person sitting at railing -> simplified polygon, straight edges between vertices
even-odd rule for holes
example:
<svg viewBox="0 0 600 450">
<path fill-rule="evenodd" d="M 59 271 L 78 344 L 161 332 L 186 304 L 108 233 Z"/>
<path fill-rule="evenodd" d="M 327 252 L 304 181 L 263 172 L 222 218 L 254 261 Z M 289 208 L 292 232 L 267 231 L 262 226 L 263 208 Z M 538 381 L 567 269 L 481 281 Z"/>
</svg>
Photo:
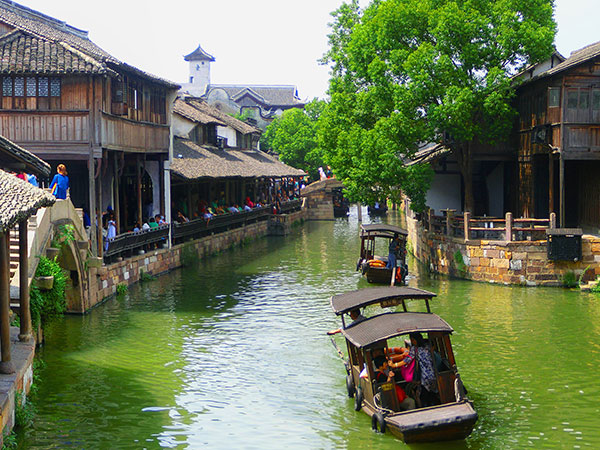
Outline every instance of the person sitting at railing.
<svg viewBox="0 0 600 450">
<path fill-rule="evenodd" d="M 250 208 L 254 208 L 255 206 L 255 205 L 251 200 L 249 196 L 245 198 L 245 206 L 248 206 Z"/>
<path fill-rule="evenodd" d="M 155 217 L 150 217 L 148 224 L 150 228 L 150 229 L 154 229 L 158 228 L 159 225 L 158 224 Z"/>
<path fill-rule="evenodd" d="M 228 208 L 228 212 L 233 213 L 234 213 L 234 214 L 239 212 L 238 208 L 235 207 L 235 205 L 233 205 Z"/>
<path fill-rule="evenodd" d="M 390 382 L 394 383 L 395 390 L 399 405 L 400 410 L 404 411 L 408 410 L 415 409 L 415 400 L 410 397 L 408 397 L 404 390 L 399 385 L 395 384 L 395 373 L 388 368 L 388 361 L 385 356 L 381 355 L 374 358 L 374 364 L 377 369 L 375 376 L 376 383 L 383 383 Z"/>
<path fill-rule="evenodd" d="M 157 226 L 161 226 L 167 224 L 167 223 L 164 219 L 164 217 L 159 214 L 158 214 L 156 215 L 155 216 L 155 221 L 157 224 Z"/>
<path fill-rule="evenodd" d="M 180 223 L 185 223 L 189 222 L 189 220 L 181 211 L 177 211 L 176 218 L 177 216 L 177 221 Z"/>
<path fill-rule="evenodd" d="M 148 219 L 146 218 L 143 223 L 141 229 L 141 231 L 145 231 L 150 229 L 152 227 L 150 227 Z"/>
<path fill-rule="evenodd" d="M 135 233 L 137 233 L 141 231 L 141 228 L 139 222 L 136 222 L 132 231 Z"/>
</svg>

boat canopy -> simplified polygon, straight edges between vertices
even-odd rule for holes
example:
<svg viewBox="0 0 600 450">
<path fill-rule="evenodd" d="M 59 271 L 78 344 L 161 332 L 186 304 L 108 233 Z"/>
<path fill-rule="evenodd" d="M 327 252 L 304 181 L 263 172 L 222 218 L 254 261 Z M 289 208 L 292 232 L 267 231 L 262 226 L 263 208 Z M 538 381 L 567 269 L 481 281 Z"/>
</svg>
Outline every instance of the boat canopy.
<svg viewBox="0 0 600 450">
<path fill-rule="evenodd" d="M 331 305 L 334 312 L 338 315 L 346 313 L 354 309 L 368 306 L 373 304 L 380 303 L 382 307 L 396 306 L 402 304 L 406 312 L 405 300 L 416 299 L 426 300 L 427 309 L 429 312 L 429 299 L 433 298 L 437 294 L 416 288 L 405 286 L 390 286 L 388 287 L 380 287 L 359 289 L 342 294 L 335 295 L 331 297 Z"/>
<path fill-rule="evenodd" d="M 361 224 L 361 236 L 368 234 L 369 236 L 380 237 L 387 237 L 392 238 L 394 234 L 400 234 L 404 236 L 409 235 L 407 231 L 397 226 L 386 224 L 379 223 L 377 224 Z"/>
<path fill-rule="evenodd" d="M 452 333 L 453 329 L 450 325 L 437 315 L 432 313 L 414 312 L 396 312 L 381 314 L 365 320 L 345 328 L 341 331 L 345 338 L 358 348 L 362 348 L 386 339 L 414 332 L 441 332 Z"/>
</svg>

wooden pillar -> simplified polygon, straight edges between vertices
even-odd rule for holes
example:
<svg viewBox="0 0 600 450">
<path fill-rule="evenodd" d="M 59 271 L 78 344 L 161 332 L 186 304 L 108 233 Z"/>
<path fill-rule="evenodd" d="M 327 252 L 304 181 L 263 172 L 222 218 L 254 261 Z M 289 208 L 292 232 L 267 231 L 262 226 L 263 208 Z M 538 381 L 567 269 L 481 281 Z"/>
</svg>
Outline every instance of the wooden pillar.
<svg viewBox="0 0 600 450">
<path fill-rule="evenodd" d="M 192 217 L 191 213 L 192 209 L 192 186 L 191 182 L 187 182 L 186 185 L 187 206 L 188 210 L 188 218 Z"/>
<path fill-rule="evenodd" d="M 559 164 L 559 201 L 560 223 L 560 227 L 565 227 L 565 189 L 564 174 L 565 164 L 563 154 L 561 151 L 560 155 Z"/>
<path fill-rule="evenodd" d="M 446 218 L 446 234 L 447 236 L 451 236 L 452 231 L 452 227 L 453 211 L 452 212 L 449 208 L 447 211 Z"/>
<path fill-rule="evenodd" d="M 361 222 L 362 222 L 362 207 L 360 202 L 357 202 L 357 207 L 358 221 Z"/>
<path fill-rule="evenodd" d="M 429 208 L 428 211 L 428 231 L 432 232 L 433 230 L 434 232 L 433 220 L 434 222 L 434 209 Z M 465 238 L 467 238 L 466 236 L 465 234 Z"/>
<path fill-rule="evenodd" d="M 165 212 L 165 190 L 164 167 L 164 161 L 162 157 L 158 161 L 159 171 L 159 178 L 160 204 L 159 208 L 160 210 L 160 214 L 166 217 Z"/>
<path fill-rule="evenodd" d="M 140 155 L 136 155 L 136 170 L 137 192 L 137 219 L 141 225 L 143 223 L 142 210 L 142 187 L 141 166 Z"/>
<path fill-rule="evenodd" d="M 102 225 L 97 223 L 95 181 L 95 164 L 93 156 L 93 151 L 90 147 L 90 153 L 88 161 L 89 199 L 90 232 L 91 244 L 91 250 L 94 256 L 97 256 L 97 252 L 98 246 L 97 242 L 98 232 L 98 227 Z"/>
<path fill-rule="evenodd" d="M 95 182 L 97 199 L 96 204 L 96 214 L 98 226 L 97 230 L 98 258 L 103 256 L 104 245 L 102 233 L 103 228 L 102 217 L 102 184 L 101 180 L 100 171 L 102 160 L 98 161 L 98 178 L 96 184 Z"/>
<path fill-rule="evenodd" d="M 471 214 L 469 211 L 465 211 L 464 214 L 464 225 L 463 223 L 464 229 L 464 238 L 467 242 L 470 238 L 470 220 Z"/>
<path fill-rule="evenodd" d="M 554 157 L 551 151 L 549 154 L 549 165 L 548 163 L 549 169 L 549 213 L 554 212 Z"/>
<path fill-rule="evenodd" d="M 506 234 L 505 239 L 508 243 L 512 241 L 512 233 L 513 219 L 513 215 L 510 211 L 505 214 L 505 224 Z"/>
<path fill-rule="evenodd" d="M 30 307 L 29 287 L 28 282 L 28 238 L 27 234 L 28 230 L 28 220 L 26 219 L 19 222 L 19 274 L 20 296 L 20 326 L 19 341 L 28 341 L 32 336 L 32 329 Z"/>
<path fill-rule="evenodd" d="M 551 229 L 555 229 L 556 227 L 556 213 L 552 212 L 550 214 L 549 228 Z"/>
<path fill-rule="evenodd" d="M 115 218 L 117 229 L 117 234 L 122 232 L 120 216 L 120 199 L 119 184 L 118 161 L 117 154 L 115 151 L 113 154 L 113 166 L 114 190 L 114 210 Z M 140 221 L 140 226 L 142 224 Z"/>
<path fill-rule="evenodd" d="M 6 374 L 15 373 L 14 365 L 11 360 L 10 325 L 9 313 L 10 311 L 10 272 L 9 236 L 9 232 L 0 233 L 0 348 L 1 354 L 0 373 Z"/>
</svg>

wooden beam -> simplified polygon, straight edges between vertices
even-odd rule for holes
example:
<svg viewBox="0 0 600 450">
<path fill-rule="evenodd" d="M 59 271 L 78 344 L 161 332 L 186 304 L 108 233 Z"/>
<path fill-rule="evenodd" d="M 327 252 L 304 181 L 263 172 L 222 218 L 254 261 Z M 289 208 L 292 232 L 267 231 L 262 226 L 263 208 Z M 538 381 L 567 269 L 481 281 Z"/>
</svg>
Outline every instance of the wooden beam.
<svg viewBox="0 0 600 450">
<path fill-rule="evenodd" d="M 9 266 L 10 262 L 9 245 L 9 232 L 0 233 L 0 350 L 1 354 L 0 369 L 0 373 L 6 374 L 15 373 L 14 365 L 11 360 L 10 323 L 9 315 L 10 311 L 10 270 Z"/>
<path fill-rule="evenodd" d="M 120 216 L 120 194 L 119 190 L 120 188 L 119 184 L 118 163 L 118 159 L 117 154 L 115 151 L 113 154 L 113 171 L 114 193 L 114 210 L 117 232 L 118 235 L 122 230 Z M 140 221 L 140 226 L 142 224 Z"/>
</svg>

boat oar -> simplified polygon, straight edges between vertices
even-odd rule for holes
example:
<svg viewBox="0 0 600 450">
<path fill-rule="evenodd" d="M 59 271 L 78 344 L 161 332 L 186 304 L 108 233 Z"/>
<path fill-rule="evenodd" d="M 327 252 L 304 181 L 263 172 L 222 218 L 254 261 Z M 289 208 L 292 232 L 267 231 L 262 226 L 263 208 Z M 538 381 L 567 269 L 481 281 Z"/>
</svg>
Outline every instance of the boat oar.
<svg viewBox="0 0 600 450">
<path fill-rule="evenodd" d="M 345 366 L 347 371 L 349 371 L 349 364 L 347 360 L 345 358 L 343 353 L 339 347 L 338 346 L 333 337 L 330 337 L 330 339 L 332 343 L 338 354 L 342 360 Z"/>
<path fill-rule="evenodd" d="M 393 267 L 392 270 L 392 274 L 390 284 L 390 286 L 394 286 L 395 284 L 396 272 L 397 268 L 395 267 Z"/>
</svg>

